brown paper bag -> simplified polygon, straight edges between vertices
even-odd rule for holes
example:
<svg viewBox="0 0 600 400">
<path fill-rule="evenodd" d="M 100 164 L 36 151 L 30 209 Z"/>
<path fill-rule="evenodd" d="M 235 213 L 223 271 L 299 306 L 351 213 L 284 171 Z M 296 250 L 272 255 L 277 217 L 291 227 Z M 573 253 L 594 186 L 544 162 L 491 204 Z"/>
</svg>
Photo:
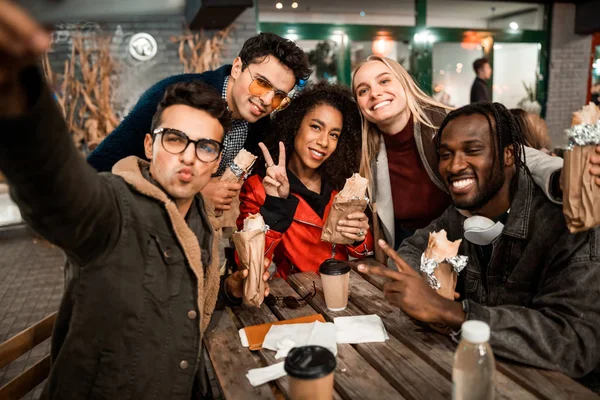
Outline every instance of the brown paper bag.
<svg viewBox="0 0 600 400">
<path fill-rule="evenodd" d="M 440 263 L 433 273 L 440 285 L 440 288 L 436 290 L 438 294 L 450 300 L 454 300 L 454 294 L 457 282 L 458 275 L 450 264 L 441 261 L 457 256 L 460 245 L 463 240 L 457 240 L 453 242 L 448 240 L 446 231 L 442 229 L 440 232 L 433 232 L 429 234 L 428 246 L 423 255 L 429 259 L 433 259 Z"/>
<path fill-rule="evenodd" d="M 595 151 L 596 144 L 589 144 L 584 146 L 575 145 L 564 153 L 564 164 L 561 176 L 563 192 L 563 211 L 569 230 L 573 233 L 583 231 L 600 225 L 600 187 L 594 182 L 594 178 L 589 171 L 590 163 L 590 157 Z M 592 103 L 573 113 L 572 122 L 572 128 L 582 124 L 594 126 L 600 118 L 600 108 Z"/>
<path fill-rule="evenodd" d="M 347 219 L 348 215 L 357 212 L 364 212 L 368 204 L 368 200 L 366 194 L 368 184 L 368 180 L 355 173 L 352 177 L 347 179 L 344 188 L 335 197 L 325 223 L 322 231 L 321 240 L 335 244 L 346 245 L 352 244 L 354 241 L 342 235 L 336 228 L 339 220 Z"/>
<path fill-rule="evenodd" d="M 239 183 L 243 183 L 245 179 L 250 173 L 257 157 L 244 149 L 242 149 L 235 158 L 232 165 L 226 169 L 220 180 L 226 182 Z M 239 195 L 232 199 L 231 209 L 224 212 L 220 210 L 215 212 L 216 216 L 221 218 L 221 228 L 236 227 L 236 222 L 239 215 Z"/>
<path fill-rule="evenodd" d="M 590 164 L 589 163 L 590 156 L 595 153 L 595 145 L 589 145 L 585 146 L 576 146 L 571 150 L 565 152 L 565 159 L 562 173 L 563 183 L 563 212 L 565 216 L 569 230 L 573 233 L 587 230 L 600 224 L 600 187 L 594 182 L 594 178 L 589 171 Z"/>
<path fill-rule="evenodd" d="M 262 278 L 264 273 L 264 261 L 265 239 L 264 220 L 260 214 L 251 214 L 244 220 L 244 230 L 234 233 L 232 237 L 240 262 L 242 268 L 248 269 L 248 276 L 244 282 L 244 286 L 243 303 L 250 306 L 260 307 L 264 299 L 265 283 Z"/>
</svg>

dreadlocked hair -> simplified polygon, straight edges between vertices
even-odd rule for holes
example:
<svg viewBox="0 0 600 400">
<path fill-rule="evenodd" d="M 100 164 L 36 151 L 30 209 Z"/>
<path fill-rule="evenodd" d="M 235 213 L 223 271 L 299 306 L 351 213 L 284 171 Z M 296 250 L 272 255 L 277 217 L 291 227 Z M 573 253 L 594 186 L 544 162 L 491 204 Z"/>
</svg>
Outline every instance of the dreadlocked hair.
<svg viewBox="0 0 600 400">
<path fill-rule="evenodd" d="M 492 165 L 494 171 L 498 161 L 501 169 L 505 167 L 502 149 L 512 145 L 517 175 L 522 170 L 529 174 L 530 173 L 526 165 L 525 154 L 525 140 L 524 135 L 519 124 L 511 112 L 503 105 L 499 103 L 492 103 L 480 102 L 464 106 L 449 113 L 441 125 L 435 138 L 436 151 L 439 152 L 442 133 L 449 122 L 459 117 L 477 114 L 483 115 L 487 120 L 494 150 L 494 157 Z M 513 179 L 515 184 L 519 180 Z"/>
<path fill-rule="evenodd" d="M 342 115 L 343 123 L 339 140 L 336 149 L 324 163 L 320 166 L 318 170 L 323 178 L 328 180 L 335 190 L 341 190 L 345 183 L 346 179 L 359 170 L 360 132 L 360 113 L 349 89 L 341 85 L 324 82 L 309 84 L 299 93 L 295 97 L 287 108 L 274 114 L 271 121 L 270 130 L 264 142 L 274 160 L 279 158 L 279 140 L 285 144 L 286 160 L 289 161 L 295 151 L 294 146 L 294 141 L 305 115 L 321 105 L 328 105 L 339 111 Z M 261 173 L 260 167 L 256 172 Z"/>
</svg>

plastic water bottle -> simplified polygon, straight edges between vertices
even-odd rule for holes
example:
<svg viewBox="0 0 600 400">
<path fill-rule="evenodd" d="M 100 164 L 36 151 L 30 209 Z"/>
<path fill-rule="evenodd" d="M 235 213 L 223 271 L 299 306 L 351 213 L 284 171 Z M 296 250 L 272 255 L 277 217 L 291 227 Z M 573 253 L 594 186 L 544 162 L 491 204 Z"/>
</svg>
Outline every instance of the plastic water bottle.
<svg viewBox="0 0 600 400">
<path fill-rule="evenodd" d="M 472 320 L 463 322 L 461 332 L 461 339 L 454 356 L 453 372 L 452 377 L 453 387 L 452 400 L 492 400 L 494 397 L 494 388 L 495 360 L 490 346 L 488 343 L 490 335 L 490 327 L 485 322 Z"/>
</svg>

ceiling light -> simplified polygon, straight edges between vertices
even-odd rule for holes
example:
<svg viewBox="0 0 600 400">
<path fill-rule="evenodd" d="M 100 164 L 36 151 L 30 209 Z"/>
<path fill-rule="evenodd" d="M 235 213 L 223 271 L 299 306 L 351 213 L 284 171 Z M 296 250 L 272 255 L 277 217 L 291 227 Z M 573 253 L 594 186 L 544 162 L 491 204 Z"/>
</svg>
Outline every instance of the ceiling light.
<svg viewBox="0 0 600 400">
<path fill-rule="evenodd" d="M 518 23 L 513 21 L 509 25 L 512 30 L 517 30 L 519 27 Z"/>
<path fill-rule="evenodd" d="M 293 2 L 291 5 L 291 7 L 295 9 L 296 8 L 298 7 L 298 3 L 297 2 Z"/>
<path fill-rule="evenodd" d="M 277 2 L 279 3 L 276 3 L 275 7 L 278 9 L 282 9 L 283 8 L 283 4 L 281 2 Z"/>
</svg>

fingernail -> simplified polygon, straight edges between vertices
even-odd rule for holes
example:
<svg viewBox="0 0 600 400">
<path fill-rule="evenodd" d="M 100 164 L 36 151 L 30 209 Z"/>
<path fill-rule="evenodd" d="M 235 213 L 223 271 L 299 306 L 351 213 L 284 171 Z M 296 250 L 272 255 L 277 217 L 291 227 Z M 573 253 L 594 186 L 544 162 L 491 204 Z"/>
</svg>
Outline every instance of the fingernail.
<svg viewBox="0 0 600 400">
<path fill-rule="evenodd" d="M 358 269 L 362 271 L 365 271 L 366 269 L 366 267 L 364 265 L 360 264 L 359 266 L 358 264 Z"/>
<path fill-rule="evenodd" d="M 380 239 L 378 242 L 378 244 L 382 247 L 388 246 L 387 245 L 387 243 L 383 240 Z"/>
</svg>

